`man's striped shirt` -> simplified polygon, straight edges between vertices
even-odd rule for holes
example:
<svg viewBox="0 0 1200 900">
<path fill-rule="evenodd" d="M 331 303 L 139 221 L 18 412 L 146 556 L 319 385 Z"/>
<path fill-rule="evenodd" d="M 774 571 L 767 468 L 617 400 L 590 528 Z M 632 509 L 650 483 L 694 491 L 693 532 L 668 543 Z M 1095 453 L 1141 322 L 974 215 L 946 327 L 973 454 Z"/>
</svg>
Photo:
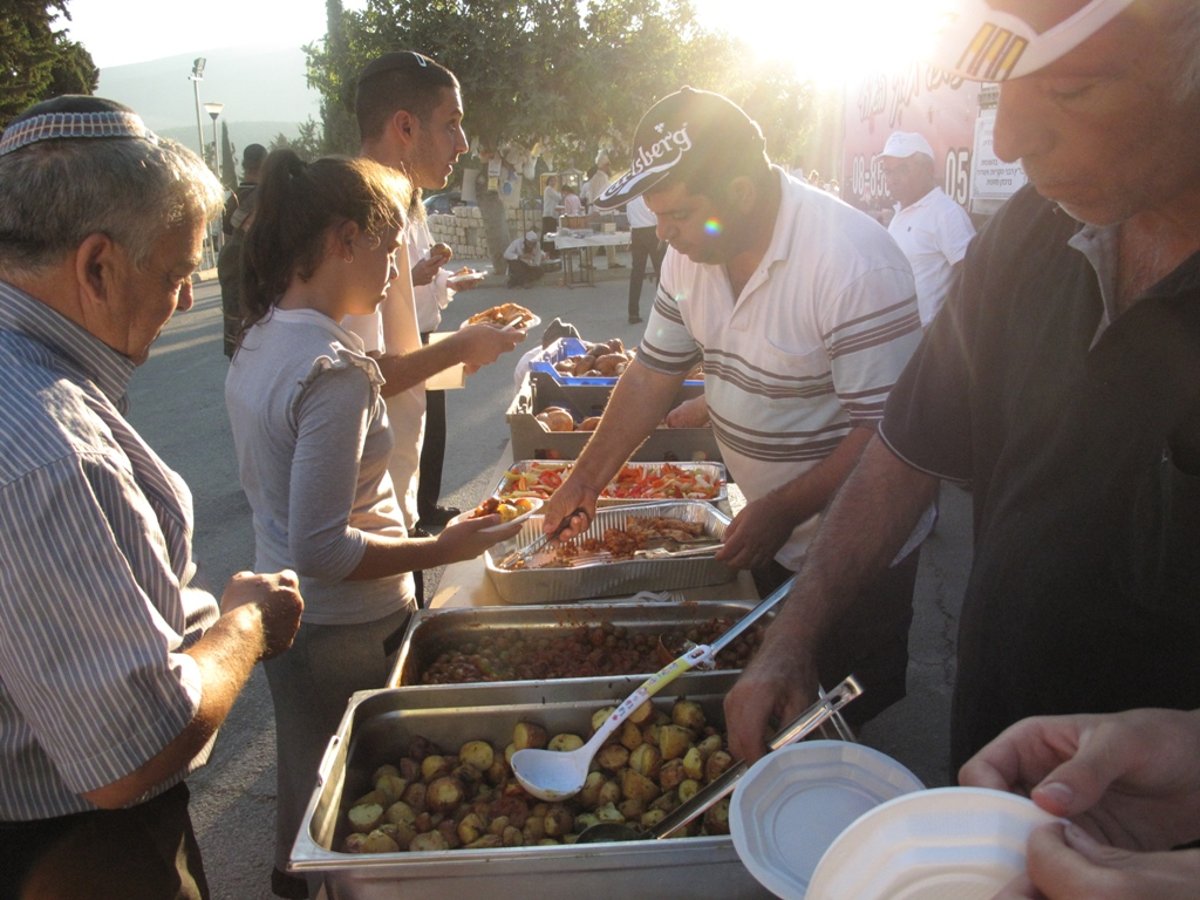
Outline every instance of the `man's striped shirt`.
<svg viewBox="0 0 1200 900">
<path fill-rule="evenodd" d="M 0 821 L 46 818 L 93 808 L 78 795 L 125 777 L 163 749 L 193 718 L 202 689 L 196 662 L 183 653 L 219 615 L 212 595 L 187 587 L 194 571 L 190 549 L 192 526 L 191 496 L 181 479 L 156 456 L 120 413 L 133 363 L 39 301 L 0 280 L 0 370 L 5 373 L 0 408 Z"/>
<path fill-rule="evenodd" d="M 911 266 L 879 223 L 825 193 L 777 172 L 782 184 L 782 198 L 771 243 L 755 273 L 736 299 L 724 266 L 697 264 L 672 249 L 666 253 L 659 288 L 637 359 L 660 372 L 682 373 L 703 360 L 707 406 L 725 463 L 750 501 L 792 480 L 828 456 L 854 426 L 879 422 L 889 392 L 921 338 Z M 815 517 L 798 527 L 776 558 L 788 568 L 797 568 L 818 521 Z"/>
</svg>

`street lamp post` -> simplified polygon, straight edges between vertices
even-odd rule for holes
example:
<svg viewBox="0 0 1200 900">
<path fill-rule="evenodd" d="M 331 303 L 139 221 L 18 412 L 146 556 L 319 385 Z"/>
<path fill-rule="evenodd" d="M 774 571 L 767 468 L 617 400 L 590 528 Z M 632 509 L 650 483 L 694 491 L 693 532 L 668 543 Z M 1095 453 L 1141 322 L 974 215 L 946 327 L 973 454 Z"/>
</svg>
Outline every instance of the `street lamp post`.
<svg viewBox="0 0 1200 900">
<path fill-rule="evenodd" d="M 220 167 L 220 149 L 218 141 L 217 128 L 217 121 L 223 109 L 223 103 L 210 101 L 204 103 L 204 108 L 211 118 L 213 125 L 213 169 L 219 181 L 221 176 Z"/>
<path fill-rule="evenodd" d="M 194 86 L 196 118 L 198 137 L 198 151 L 202 159 L 204 155 L 202 122 L 200 112 L 199 83 L 203 78 L 206 61 L 202 56 L 194 60 L 192 72 L 189 77 Z"/>
</svg>

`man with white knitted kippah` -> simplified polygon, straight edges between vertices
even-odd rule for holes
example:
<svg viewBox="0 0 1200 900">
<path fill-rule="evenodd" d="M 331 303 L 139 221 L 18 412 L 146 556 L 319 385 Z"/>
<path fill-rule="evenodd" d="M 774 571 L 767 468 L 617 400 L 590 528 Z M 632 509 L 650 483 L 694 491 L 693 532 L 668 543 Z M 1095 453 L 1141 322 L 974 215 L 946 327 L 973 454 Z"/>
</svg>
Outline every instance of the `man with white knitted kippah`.
<svg viewBox="0 0 1200 900">
<path fill-rule="evenodd" d="M 203 898 L 209 895 L 188 809 L 185 775 L 206 761 L 218 729 L 257 662 L 289 648 L 303 607 L 294 573 L 235 575 L 219 602 L 193 583 L 191 495 L 183 482 L 145 443 L 124 417 L 129 379 L 174 311 L 189 309 L 205 223 L 221 211 L 221 188 L 195 153 L 151 133 L 132 110 L 98 97 L 62 97 L 30 107 L 0 135 L 0 402 L 0 831 L 0 898 Z"/>
</svg>

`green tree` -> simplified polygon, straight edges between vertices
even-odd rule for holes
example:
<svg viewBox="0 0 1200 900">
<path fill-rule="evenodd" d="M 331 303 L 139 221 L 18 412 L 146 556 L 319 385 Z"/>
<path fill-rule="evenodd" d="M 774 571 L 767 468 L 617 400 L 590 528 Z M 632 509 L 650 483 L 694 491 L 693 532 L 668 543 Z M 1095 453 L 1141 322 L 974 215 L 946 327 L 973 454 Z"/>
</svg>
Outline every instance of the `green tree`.
<svg viewBox="0 0 1200 900">
<path fill-rule="evenodd" d="M 292 149 L 297 155 L 306 160 L 316 159 L 324 153 L 323 149 L 322 126 L 311 117 L 299 125 L 297 138 L 290 138 L 279 132 L 272 141 L 268 149 L 272 151 L 286 147 Z"/>
<path fill-rule="evenodd" d="M 5 12 L 0 17 L 0 128 L 30 105 L 62 93 L 93 93 L 98 82 L 98 72 L 89 53 L 80 44 L 67 40 L 63 33 L 53 29 L 57 16 L 69 17 L 66 0 L 5 0 Z"/>
<path fill-rule="evenodd" d="M 719 90 L 742 102 L 753 95 L 775 143 L 786 144 L 803 121 L 804 88 L 779 69 L 762 88 L 748 74 L 746 48 L 698 26 L 690 0 L 589 0 L 585 7 L 575 0 L 369 0 L 361 11 L 344 11 L 339 0 L 328 0 L 330 32 L 323 44 L 309 46 L 309 82 L 321 92 L 327 149 L 331 135 L 344 133 L 336 121 L 352 115 L 355 75 L 366 61 L 388 50 L 415 48 L 453 69 L 461 82 L 471 149 L 484 164 L 511 144 L 551 151 L 559 167 L 587 168 L 600 146 L 609 150 L 615 166 L 621 167 L 637 119 L 653 101 L 685 84 Z M 495 264 L 509 239 L 499 194 L 487 190 L 483 175 L 476 192 Z"/>
<path fill-rule="evenodd" d="M 221 171 L 223 184 L 230 190 L 234 190 L 237 186 L 239 179 L 236 158 L 236 149 L 229 138 L 228 125 L 226 121 L 221 122 Z"/>
</svg>

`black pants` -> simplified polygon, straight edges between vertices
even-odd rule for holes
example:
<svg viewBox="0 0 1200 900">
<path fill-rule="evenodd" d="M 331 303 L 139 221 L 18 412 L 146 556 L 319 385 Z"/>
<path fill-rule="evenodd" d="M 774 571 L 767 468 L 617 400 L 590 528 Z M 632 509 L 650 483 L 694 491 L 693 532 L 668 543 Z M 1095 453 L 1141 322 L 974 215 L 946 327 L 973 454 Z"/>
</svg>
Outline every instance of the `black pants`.
<svg viewBox="0 0 1200 900">
<path fill-rule="evenodd" d="M 242 315 L 240 302 L 241 282 L 241 260 L 243 241 L 243 235 L 240 230 L 227 237 L 218 257 L 218 278 L 221 290 L 223 318 L 223 349 L 227 358 L 232 358 L 236 349 Z"/>
<path fill-rule="evenodd" d="M 660 244 L 654 227 L 640 227 L 631 229 L 631 268 L 628 301 L 628 314 L 631 319 L 639 317 L 640 298 L 645 272 L 645 266 L 648 259 L 652 262 L 656 285 L 660 276 L 662 260 L 665 254 L 665 244 Z"/>
<path fill-rule="evenodd" d="M 534 266 L 518 259 L 508 261 L 508 287 L 519 287 L 534 283 L 542 277 L 545 272 L 540 267 Z"/>
<path fill-rule="evenodd" d="M 188 810 L 189 791 L 183 782 L 156 797 L 134 807 L 117 810 L 102 810 L 27 822 L 0 822 L 0 900 L 58 900 L 62 898 L 85 898 L 98 900 L 205 900 L 210 896 Z"/>
<path fill-rule="evenodd" d="M 823 688 L 830 688 L 852 673 L 863 686 L 863 695 L 844 710 L 843 715 L 852 726 L 859 727 L 905 696 L 909 631 L 913 617 L 912 600 L 919 560 L 919 551 L 914 551 L 902 561 L 889 569 L 875 582 L 864 589 L 854 610 L 832 629 L 817 654 L 818 677 Z M 765 596 L 794 574 L 773 560 L 769 565 L 753 572 L 760 595 Z"/>
<path fill-rule="evenodd" d="M 440 496 L 444 464 L 447 425 L 445 391 L 426 391 L 426 420 L 424 436 L 419 461 L 417 501 L 418 519 L 428 516 L 437 508 Z M 429 333 L 421 333 L 422 344 L 429 344 Z"/>
<path fill-rule="evenodd" d="M 557 259 L 559 255 L 553 241 L 549 241 L 545 239 L 545 235 L 549 233 L 556 232 L 558 227 L 558 218 L 551 216 L 543 216 L 541 223 L 542 234 L 543 238 L 541 244 L 543 250 L 548 258 L 553 259 Z"/>
</svg>

